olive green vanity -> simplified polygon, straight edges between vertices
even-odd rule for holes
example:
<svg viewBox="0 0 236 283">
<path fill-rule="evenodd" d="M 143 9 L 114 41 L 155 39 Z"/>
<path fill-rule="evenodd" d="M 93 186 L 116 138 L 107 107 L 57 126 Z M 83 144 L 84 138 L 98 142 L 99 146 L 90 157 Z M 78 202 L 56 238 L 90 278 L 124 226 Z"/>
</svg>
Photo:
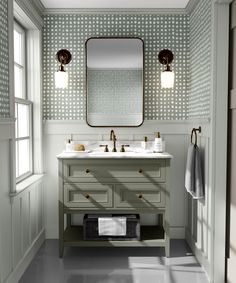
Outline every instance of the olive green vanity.
<svg viewBox="0 0 236 283">
<path fill-rule="evenodd" d="M 91 153 L 71 155 L 64 153 L 57 156 L 59 163 L 59 253 L 62 258 L 64 246 L 109 246 L 156 247 L 158 246 L 165 247 L 166 256 L 168 257 L 170 252 L 169 226 L 170 220 L 170 187 L 169 182 L 170 160 L 172 156 L 166 153 L 161 154 L 159 153 L 140 154 L 136 153 L 127 155 L 115 154 L 110 154 L 95 155 Z M 138 213 L 140 214 L 149 213 L 161 215 L 159 218 L 158 225 L 152 226 L 141 226 L 141 240 L 119 241 L 87 241 L 83 240 L 83 226 L 73 226 L 71 222 L 71 214 L 100 213 Z"/>
</svg>

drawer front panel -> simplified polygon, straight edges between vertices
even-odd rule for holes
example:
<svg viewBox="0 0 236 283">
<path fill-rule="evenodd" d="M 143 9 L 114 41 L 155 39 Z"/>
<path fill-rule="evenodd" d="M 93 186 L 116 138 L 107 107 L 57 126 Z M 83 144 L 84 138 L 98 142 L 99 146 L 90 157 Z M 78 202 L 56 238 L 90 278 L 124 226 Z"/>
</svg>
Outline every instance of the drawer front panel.
<svg viewBox="0 0 236 283">
<path fill-rule="evenodd" d="M 116 185 L 115 198 L 115 206 L 118 208 L 148 208 L 165 207 L 165 184 L 160 184 L 144 183 L 143 184 L 137 183 L 126 183 Z"/>
<path fill-rule="evenodd" d="M 72 184 L 66 184 L 64 187 L 64 205 L 68 207 L 75 208 L 109 208 L 113 207 L 113 190 L 112 185 L 103 185 L 98 183 L 96 184 L 90 183 L 92 184 L 79 183 L 76 183 Z"/>
<path fill-rule="evenodd" d="M 133 160 L 131 163 L 131 160 L 122 161 L 119 166 L 119 159 L 116 163 L 107 161 L 108 162 L 104 162 L 97 163 L 98 160 L 95 161 L 87 160 L 82 164 L 78 164 L 78 162 L 69 161 L 64 164 L 64 176 L 68 181 L 72 180 L 77 181 L 84 179 L 88 181 L 97 181 L 100 179 L 107 179 L 121 181 L 128 178 L 138 178 L 143 181 L 150 181 L 150 178 L 155 180 L 159 182 L 163 182 L 166 180 L 165 171 L 165 166 L 162 165 L 164 161 L 160 161 L 150 162 L 138 160 Z"/>
</svg>

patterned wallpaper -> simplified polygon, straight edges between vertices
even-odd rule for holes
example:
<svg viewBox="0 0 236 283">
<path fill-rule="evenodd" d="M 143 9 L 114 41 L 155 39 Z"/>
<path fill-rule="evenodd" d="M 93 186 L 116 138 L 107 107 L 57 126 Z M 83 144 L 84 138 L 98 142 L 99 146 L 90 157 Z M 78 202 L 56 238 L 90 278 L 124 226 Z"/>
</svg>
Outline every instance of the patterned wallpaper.
<svg viewBox="0 0 236 283">
<path fill-rule="evenodd" d="M 212 1 L 208 0 L 200 0 L 194 10 L 190 15 L 190 25 L 189 29 L 190 39 L 189 38 L 190 46 L 190 70 L 189 93 L 189 118 L 206 118 L 210 117 L 210 106 L 211 74 L 211 31 L 212 33 L 211 24 L 212 19 L 211 16 L 211 9 Z"/>
<path fill-rule="evenodd" d="M 116 114 L 116 115 L 128 113 L 131 114 L 137 113 L 141 113 L 143 108 L 142 105 L 142 92 L 143 88 L 142 79 L 142 70 L 89 70 L 88 73 L 89 105 L 88 109 L 90 113 L 111 114 Z M 97 86 L 101 86 L 98 88 Z"/>
<path fill-rule="evenodd" d="M 9 92 L 8 81 L 9 83 L 8 76 L 9 72 L 8 65 L 8 0 L 0 0 L 0 58 L 1 56 L 0 65 L 0 118 L 6 118 L 10 116 L 9 99 Z"/>
<path fill-rule="evenodd" d="M 177 15 L 131 14 L 62 14 L 53 14 L 44 16 L 43 45 L 43 79 L 44 83 L 43 90 L 43 111 L 44 119 L 54 119 L 58 120 L 69 119 L 85 119 L 86 112 L 85 57 L 85 42 L 89 37 L 110 36 L 139 37 L 144 40 L 145 56 L 145 69 L 144 73 L 145 85 L 144 91 L 145 99 L 145 119 L 175 120 L 187 118 L 188 94 L 188 80 L 189 52 L 188 39 L 189 16 L 182 14 Z M 160 88 L 160 71 L 164 68 L 158 61 L 157 57 L 160 50 L 166 48 L 171 49 L 175 57 L 172 66 L 175 73 L 175 88 L 171 90 Z M 70 50 L 72 54 L 72 60 L 70 64 L 65 67 L 69 74 L 69 88 L 65 90 L 54 89 L 54 73 L 58 67 L 55 57 L 56 52 L 63 48 Z"/>
</svg>

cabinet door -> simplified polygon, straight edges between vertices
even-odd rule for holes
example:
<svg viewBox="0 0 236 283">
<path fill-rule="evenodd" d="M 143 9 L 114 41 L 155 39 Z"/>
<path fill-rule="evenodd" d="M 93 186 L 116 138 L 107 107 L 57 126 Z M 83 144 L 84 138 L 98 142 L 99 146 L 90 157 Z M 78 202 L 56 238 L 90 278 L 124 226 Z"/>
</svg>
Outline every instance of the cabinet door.
<svg viewBox="0 0 236 283">
<path fill-rule="evenodd" d="M 113 207 L 113 189 L 111 184 L 104 185 L 97 183 L 74 183 L 72 184 L 65 184 L 64 189 L 64 205 L 70 208 L 94 208 L 98 209 L 109 208 Z"/>
<path fill-rule="evenodd" d="M 115 206 L 118 208 L 131 208 L 129 209 L 136 208 L 150 208 L 165 207 L 165 195 L 166 191 L 165 184 L 163 183 L 152 184 L 152 183 L 125 183 L 121 184 L 117 184 L 115 192 Z"/>
</svg>

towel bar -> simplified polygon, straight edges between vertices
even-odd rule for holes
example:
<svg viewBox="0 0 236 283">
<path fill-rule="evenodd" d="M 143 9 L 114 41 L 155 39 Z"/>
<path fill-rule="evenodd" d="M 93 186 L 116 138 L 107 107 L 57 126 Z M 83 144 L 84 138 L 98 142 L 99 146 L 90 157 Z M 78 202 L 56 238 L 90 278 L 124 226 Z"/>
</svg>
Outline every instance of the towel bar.
<svg viewBox="0 0 236 283">
<path fill-rule="evenodd" d="M 191 134 L 191 143 L 193 143 L 192 140 L 193 136 L 193 132 L 195 135 L 195 143 L 194 144 L 196 147 L 197 143 L 197 130 L 200 134 L 201 132 L 201 126 L 197 127 L 199 128 L 193 128 Z"/>
</svg>

